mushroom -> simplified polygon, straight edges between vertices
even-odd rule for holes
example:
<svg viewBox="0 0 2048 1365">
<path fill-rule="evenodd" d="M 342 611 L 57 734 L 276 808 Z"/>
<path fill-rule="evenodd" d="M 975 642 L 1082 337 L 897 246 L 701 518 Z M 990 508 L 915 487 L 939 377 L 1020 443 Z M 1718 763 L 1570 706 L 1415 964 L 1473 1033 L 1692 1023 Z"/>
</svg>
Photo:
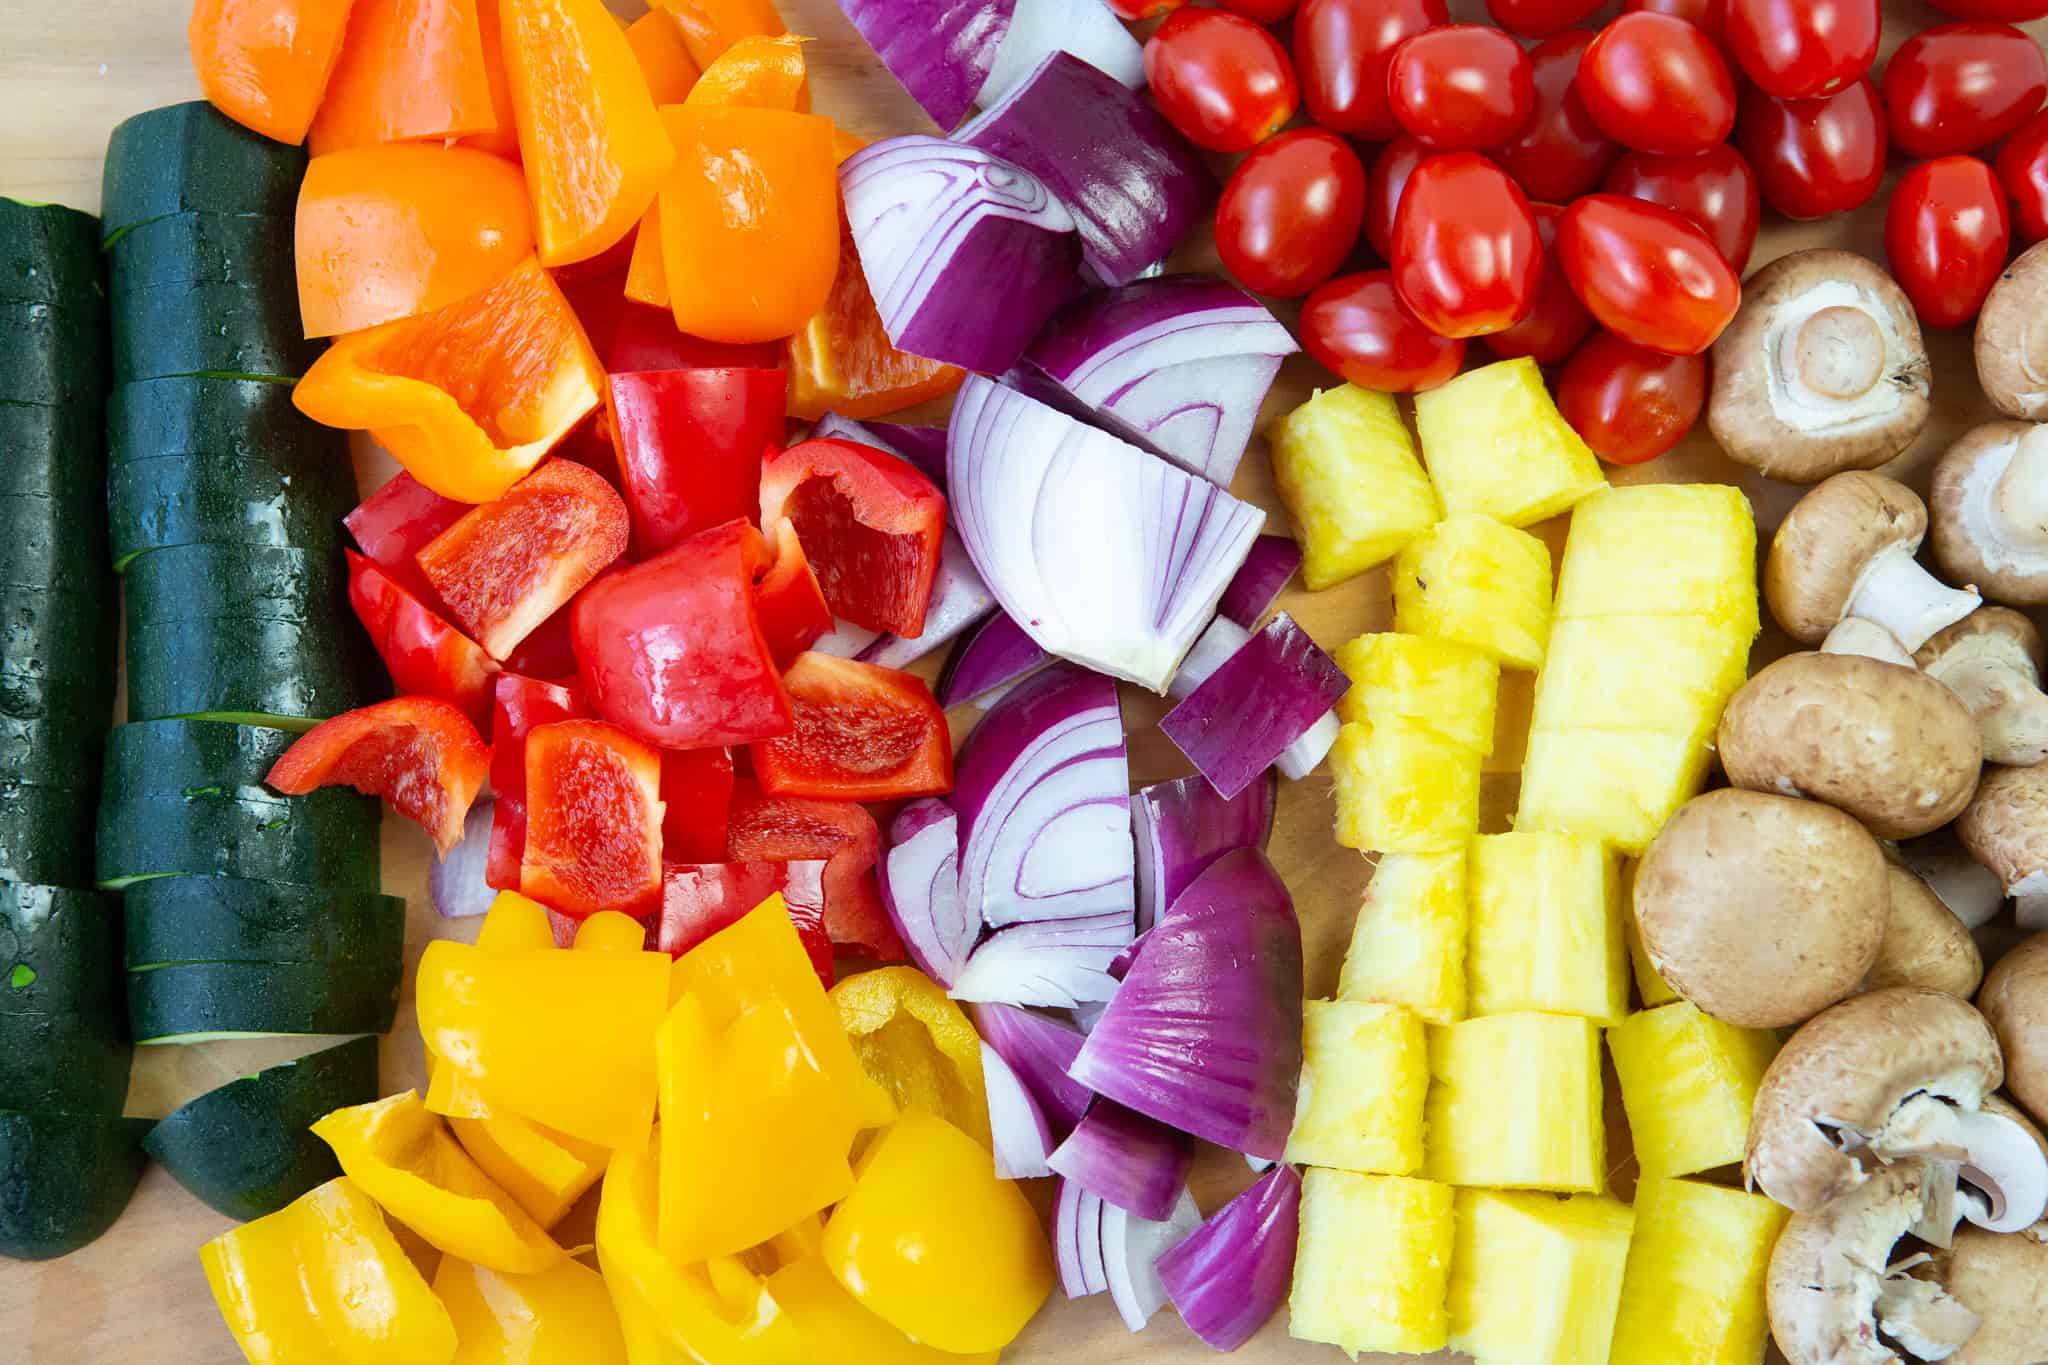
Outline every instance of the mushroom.
<svg viewBox="0 0 2048 1365">
<path fill-rule="evenodd" d="M 1738 787 L 1822 801 L 1854 815 L 1879 837 L 1904 838 L 1927 834 L 1953 821 L 1971 801 L 1983 765 L 1978 723 L 1953 691 L 1917 670 L 1861 656 L 1803 652 L 1780 658 L 1753 677 L 1734 695 L 1723 714 L 1718 733 L 1719 754 L 1729 780 Z"/>
<path fill-rule="evenodd" d="M 2048 934 L 2029 939 L 2003 956 L 1987 976 L 1977 1003 L 1998 1040 L 2006 1062 L 2006 1083 L 2014 1098 L 2037 1118 L 2048 1114 Z"/>
<path fill-rule="evenodd" d="M 1996 919 L 2006 902 L 2002 880 L 1965 851 L 1952 828 L 1924 837 L 1899 843 L 1895 851 L 1901 859 L 1967 927 L 1974 931 Z"/>
<path fill-rule="evenodd" d="M 1850 616 L 1842 619 L 1829 633 L 1821 646 L 1821 653 L 1862 656 L 1906 667 L 1916 667 L 1913 655 L 1884 627 L 1859 617 Z"/>
<path fill-rule="evenodd" d="M 1980 1229 L 1961 1229 L 1949 1251 L 1913 1272 L 1981 1320 L 1981 1325 L 1948 1360 L 1949 1365 L 2021 1365 L 2048 1360 L 2048 1245 L 2035 1236 L 1994 1234 Z"/>
<path fill-rule="evenodd" d="M 1975 360 L 1980 384 L 1995 409 L 2009 416 L 2032 421 L 2048 419 L 2048 255 L 2038 245 L 2022 253 L 2006 268 L 1981 308 L 1975 333 Z"/>
<path fill-rule="evenodd" d="M 1856 989 L 1878 958 L 1890 905 L 1885 858 L 1875 839 L 1854 819 L 1824 804 L 1724 788 L 1696 798 L 1680 809 L 1652 842 L 1638 865 L 1632 899 L 1639 942 L 1656 970 L 1676 992 L 1711 1016 L 1746 1028 L 1778 1028 L 1803 1021 Z"/>
<path fill-rule="evenodd" d="M 1992 601 L 2029 606 L 2048 604 L 2048 427 L 1997 420 L 1974 428 L 1947 450 L 1936 465 L 1930 488 L 1931 530 L 1935 562 L 1955 581 L 1974 583 Z"/>
<path fill-rule="evenodd" d="M 2048 930 L 2048 765 L 2029 768 L 1998 768 L 1991 770 L 1957 823 L 1957 833 L 1967 851 L 2001 879 L 2006 894 L 2015 899 L 2019 926 L 2029 930 Z"/>
<path fill-rule="evenodd" d="M 2006 607 L 1982 608 L 1936 635 L 1921 648 L 1916 660 L 1921 669 L 1953 691 L 1978 721 L 1986 761 L 2011 766 L 2033 766 L 2048 761 L 2048 695 L 2041 687 L 2043 666 L 2048 664 L 2048 647 L 2030 619 Z"/>
<path fill-rule="evenodd" d="M 1863 991 L 1899 986 L 1917 986 L 1939 991 L 1967 1000 L 1975 994 L 1984 976 L 1981 955 L 1969 931 L 1928 886 L 1903 865 L 1891 862 L 1887 867 L 1890 907 L 1878 957 L 1861 985 Z"/>
<path fill-rule="evenodd" d="M 1765 565 L 1764 595 L 1777 622 L 1797 641 L 1810 647 L 1820 644 L 1845 616 L 1861 617 L 1882 626 L 1911 651 L 1976 608 L 1981 600 L 1977 592 L 1951 589 L 1925 570 L 1914 557 L 1929 528 L 1927 506 L 1905 485 L 1876 474 L 1854 471 L 1835 475 L 1811 490 L 1794 505 L 1773 539 Z"/>
</svg>

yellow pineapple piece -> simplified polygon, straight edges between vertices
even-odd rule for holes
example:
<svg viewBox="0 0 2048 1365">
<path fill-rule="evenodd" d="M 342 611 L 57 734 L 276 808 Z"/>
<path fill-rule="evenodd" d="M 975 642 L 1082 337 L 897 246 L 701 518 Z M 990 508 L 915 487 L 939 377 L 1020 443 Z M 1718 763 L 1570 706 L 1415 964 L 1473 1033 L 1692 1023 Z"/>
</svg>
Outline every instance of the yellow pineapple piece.
<svg viewBox="0 0 2048 1365">
<path fill-rule="evenodd" d="M 1329 588 L 1382 563 L 1442 516 L 1437 494 L 1417 457 L 1416 447 L 1392 396 L 1346 384 L 1317 394 L 1279 421 L 1272 438 L 1272 462 L 1281 495 L 1297 524 L 1304 553 L 1303 580 L 1310 591 Z"/>
<path fill-rule="evenodd" d="M 1596 839 L 1555 833 L 1528 831 L 1479 837 L 1470 852 L 1470 912 L 1467 969 L 1470 1012 L 1475 1016 L 1527 1012 L 1576 1015 L 1607 1023 L 1619 1022 L 1628 1012 L 1629 971 L 1617 858 Z"/>
<path fill-rule="evenodd" d="M 1697 615 L 1711 617 L 1744 639 L 1755 637 L 1759 619 L 1756 573 L 1757 537 L 1753 511 L 1740 489 L 1721 485 L 1644 484 L 1604 490 L 1575 509 L 1559 573 L 1556 615 L 1561 620 L 1595 616 Z"/>
<path fill-rule="evenodd" d="M 1683 733 L 1621 729 L 1532 730 L 1528 740 L 1515 828 L 1579 834 L 1604 840 L 1631 855 L 1639 855 L 1676 810 L 1702 789 L 1711 763 L 1713 725 L 1704 723 L 1699 730 Z"/>
<path fill-rule="evenodd" d="M 1466 1010 L 1465 959 L 1467 932 L 1467 856 L 1461 852 L 1445 854 L 1383 854 L 1367 887 L 1342 968 L 1338 991 L 1339 998 L 1404 1006 L 1430 1024 L 1445 1025 L 1464 1018 Z"/>
<path fill-rule="evenodd" d="M 1767 1332 L 1766 1281 L 1770 1256 L 1789 1212 L 1762 1196 L 1692 1181 L 1647 1177 L 1639 1183 L 1634 1206 L 1635 1220 L 1612 1342 L 1611 1359 L 1631 1365 L 1754 1365 L 1764 1358 Z"/>
<path fill-rule="evenodd" d="M 1424 1105 L 1429 1083 L 1428 1051 L 1423 1023 L 1416 1015 L 1395 1006 L 1347 1001 L 1307 1001 L 1304 1007 L 1304 1060 L 1295 1122 L 1285 1155 L 1288 1162 L 1362 1173 L 1411 1175 L 1422 1162 Z"/>
<path fill-rule="evenodd" d="M 1457 1186 L 1598 1192 L 1605 1188 L 1605 1131 L 1598 1027 L 1589 1020 L 1549 1014 L 1513 1014 L 1471 1019 L 1428 1032 L 1432 1084 L 1425 1109 L 1427 1132 L 1424 1177 Z"/>
<path fill-rule="evenodd" d="M 1392 721 L 1368 725 L 1357 721 L 1344 725 L 1328 759 L 1338 804 L 1337 841 L 1344 846 L 1363 851 L 1396 852 L 1446 852 L 1463 849 L 1478 831 L 1481 753 L 1410 722 Z"/>
<path fill-rule="evenodd" d="M 1623 917 L 1637 993 L 1643 1008 L 1647 1010 L 1679 1000 L 1680 996 L 1662 977 L 1650 960 L 1640 941 L 1632 912 Z M 1623 906 L 1632 905 L 1632 893 L 1626 885 L 1623 891 Z M 1626 880 L 1632 883 L 1634 864 L 1629 863 Z"/>
<path fill-rule="evenodd" d="M 1534 360 L 1523 357 L 1472 370 L 1414 400 L 1423 457 L 1447 514 L 1478 513 L 1518 528 L 1555 516 L 1608 486 L 1596 456 L 1559 413 Z"/>
<path fill-rule="evenodd" d="M 1337 704 L 1340 720 L 1372 722 L 1391 720 L 1414 722 L 1486 756 L 1493 751 L 1501 668 L 1494 659 L 1472 647 L 1447 638 L 1380 631 L 1363 635 L 1339 647 L 1334 657 L 1354 685 Z"/>
<path fill-rule="evenodd" d="M 1608 1038 L 1640 1168 L 1646 1175 L 1681 1176 L 1737 1163 L 1742 1159 L 1752 1109 L 1760 1080 L 1778 1048 L 1771 1032 L 1740 1028 L 1709 1016 L 1690 1003 L 1681 1001 L 1636 1013 L 1609 1030 Z"/>
<path fill-rule="evenodd" d="M 1456 1196 L 1453 1271 L 1448 1292 L 1451 1348 L 1471 1355 L 1479 1365 L 1606 1365 L 1629 1255 L 1634 1212 L 1613 1198 L 1582 1196 L 1562 1200 L 1548 1195 L 1460 1189 Z M 1634 1357 L 1617 1356 L 1615 1365 L 1639 1365 Z"/>
<path fill-rule="evenodd" d="M 1549 655 L 1538 678 L 1532 720 L 1534 728 L 1558 730 L 1589 728 L 1696 732 L 1715 726 L 1727 702 L 1746 680 L 1753 635 L 1704 616 L 1606 616 L 1558 620 L 1552 635 Z"/>
<path fill-rule="evenodd" d="M 1349 1352 L 1428 1353 L 1447 1345 L 1446 1297 L 1454 1237 L 1454 1194 L 1447 1186 L 1403 1177 L 1365 1175 L 1311 1168 L 1304 1175 L 1297 1258 L 1290 1300 L 1290 1333 L 1295 1339 L 1339 1346 Z"/>
<path fill-rule="evenodd" d="M 1552 566 L 1549 548 L 1535 536 L 1479 514 L 1461 513 L 1452 515 L 1402 549 L 1396 559 L 1393 587 L 1396 630 L 1457 640 L 1484 651 L 1506 667 L 1533 670 L 1543 662 L 1552 627 Z"/>
</svg>

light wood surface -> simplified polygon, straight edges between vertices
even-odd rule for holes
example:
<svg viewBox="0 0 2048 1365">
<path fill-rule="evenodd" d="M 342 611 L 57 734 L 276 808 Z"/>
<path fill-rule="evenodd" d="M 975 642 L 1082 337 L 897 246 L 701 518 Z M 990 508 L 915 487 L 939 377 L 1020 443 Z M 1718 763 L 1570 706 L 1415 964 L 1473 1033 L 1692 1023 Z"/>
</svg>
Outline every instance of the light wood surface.
<svg viewBox="0 0 2048 1365">
<path fill-rule="evenodd" d="M 184 44 L 185 0 L 0 0 L 0 193 L 96 209 L 106 135 L 120 119 L 151 106 L 197 96 Z M 101 1241 L 67 1258 L 38 1266 L 0 1261 L 0 1365 L 223 1365 L 238 1358 L 199 1272 L 196 1248 L 231 1225 L 152 1168 L 122 1220 Z M 1332 841 L 1330 782 L 1321 774 L 1284 787 L 1271 855 L 1293 892 L 1303 924 L 1310 995 L 1330 995 L 1370 866 Z M 792 30 L 818 38 L 809 50 L 816 108 L 868 138 L 929 128 L 927 122 L 851 30 L 831 0 L 777 0 Z M 1214 1358 L 1167 1310 L 1141 1335 L 1126 1334 L 1105 1296 L 1070 1304 L 1058 1295 L 1005 1358 L 1016 1365 L 1076 1361 L 1170 1365 Z M 333 1041 L 295 1039 L 139 1050 L 128 1112 L 155 1117 L 222 1082 Z M 1924 486 L 1926 466 L 1956 434 L 1990 414 L 1976 387 L 1966 334 L 1934 335 L 1935 417 L 1919 443 L 1890 471 Z M 1291 591 L 1284 604 L 1327 646 L 1391 623 L 1386 576 L 1382 571 L 1323 594 Z M 1750 495 L 1768 535 L 1798 491 L 1751 477 L 1718 455 L 1702 428 L 1680 451 L 1642 470 L 1616 472 L 1617 480 L 1738 482 Z M 387 818 L 384 834 L 385 888 L 410 902 L 408 966 L 431 935 L 448 934 L 426 897 L 429 844 L 412 826 Z M 1826 243 L 1882 257 L 1881 206 L 1846 220 L 1800 227 L 1767 216 L 1754 266 L 1795 248 Z M 1499 747 L 1486 786 L 1489 828 L 1502 829 L 1513 801 L 1530 681 L 1510 674 Z M 1162 709 L 1156 699 L 1126 692 L 1135 782 L 1179 776 L 1187 765 L 1152 726 Z M 397 1032 L 383 1041 L 386 1091 L 420 1083 L 423 1070 L 408 981 Z M 1341 1360 L 1331 1349 L 1290 1341 L 1283 1314 L 1239 1354 L 1250 1365 Z M 1206 1151 L 1194 1185 L 1204 1209 L 1212 1212 L 1249 1178 L 1240 1159 Z M 1262 447 L 1249 457 L 1235 491 L 1273 511 L 1269 529 L 1287 530 Z M 1329 379 L 1299 358 L 1288 366 L 1267 408 L 1270 419 Z M 1887 49 L 1937 16 L 1922 4 L 1888 3 Z M 1205 239 L 1184 248 L 1178 267 L 1215 268 L 1214 250 Z M 359 451 L 364 491 L 389 474 L 387 459 Z M 1455 0 L 1458 17 L 1479 17 L 1479 0 Z M 640 0 L 612 0 L 622 13 L 638 12 Z"/>
</svg>

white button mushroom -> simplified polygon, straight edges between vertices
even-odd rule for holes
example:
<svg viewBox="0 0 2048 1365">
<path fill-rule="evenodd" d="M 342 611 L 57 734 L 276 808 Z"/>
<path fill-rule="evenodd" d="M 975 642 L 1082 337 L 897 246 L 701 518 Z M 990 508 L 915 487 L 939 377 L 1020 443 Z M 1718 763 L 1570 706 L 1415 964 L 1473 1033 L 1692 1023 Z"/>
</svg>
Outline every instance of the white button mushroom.
<svg viewBox="0 0 2048 1365">
<path fill-rule="evenodd" d="M 2042 670 L 2048 663 L 2048 649 L 2035 625 L 2020 613 L 2003 607 L 1984 607 L 1932 638 L 1915 656 L 1920 669 L 1953 691 L 1978 721 L 1986 762 L 2014 766 L 2033 766 L 2048 761 L 2048 693 L 2042 692 Z"/>
<path fill-rule="evenodd" d="M 1978 318 L 1974 346 L 1979 381 L 1995 409 L 2009 416 L 2035 422 L 2048 419 L 2048 251 L 2038 244 L 2020 255 L 2006 270 L 1988 296 Z"/>
<path fill-rule="evenodd" d="M 2006 954 L 1988 975 L 1977 1003 L 1998 1039 L 2007 1063 L 2006 1083 L 2015 1098 L 2037 1118 L 2048 1114 L 2048 934 L 2032 938 Z"/>
<path fill-rule="evenodd" d="M 1859 989 L 1866 991 L 1899 986 L 1917 986 L 1968 999 L 1976 993 L 1984 975 L 1982 957 L 1967 927 L 1916 874 L 1899 863 L 1888 864 L 1889 911 L 1879 955 Z"/>
<path fill-rule="evenodd" d="M 1930 489 L 1932 542 L 1936 561 L 1951 580 L 1972 583 L 1993 601 L 2026 606 L 2048 605 L 2048 427 L 2018 422 L 1990 422 L 1972 429 L 1946 451 L 1936 466 Z"/>
<path fill-rule="evenodd" d="M 1970 805 L 1957 823 L 1957 833 L 1970 854 L 2000 877 L 2007 895 L 2015 899 L 2019 925 L 2030 930 L 2048 930 L 2048 765 L 2029 768 L 1996 768 L 1986 775 Z"/>
</svg>

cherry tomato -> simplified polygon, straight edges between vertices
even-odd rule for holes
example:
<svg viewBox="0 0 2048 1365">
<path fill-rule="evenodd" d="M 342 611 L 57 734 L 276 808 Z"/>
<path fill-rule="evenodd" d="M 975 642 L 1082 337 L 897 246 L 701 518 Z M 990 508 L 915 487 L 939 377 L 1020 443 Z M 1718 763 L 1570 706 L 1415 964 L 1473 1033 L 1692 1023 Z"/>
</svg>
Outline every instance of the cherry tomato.
<svg viewBox="0 0 2048 1365">
<path fill-rule="evenodd" d="M 1385 392 L 1417 392 L 1437 387 L 1456 375 L 1463 363 L 1468 343 L 1434 334 L 1401 302 L 1388 269 L 1333 278 L 1312 293 L 1303 307 L 1300 322 L 1302 344 L 1312 358 L 1350 383 Z"/>
<path fill-rule="evenodd" d="M 1989 166 L 1979 158 L 1955 156 L 1922 163 L 1908 172 L 1893 192 L 1886 219 L 1886 250 L 1892 272 L 1926 326 L 1946 329 L 1973 320 L 2005 266 L 2010 240 L 2010 225 L 2004 190 Z"/>
<path fill-rule="evenodd" d="M 1647 12 L 1659 13 L 1684 20 L 1700 28 L 1720 48 L 1724 43 L 1727 0 L 1624 0 L 1622 7 L 1624 13 Z"/>
<path fill-rule="evenodd" d="M 2048 88 L 2048 59 L 2030 36 L 2006 24 L 1964 21 L 1927 29 L 1909 38 L 1890 59 L 1883 74 L 1881 92 L 1892 143 L 1912 157 L 1929 158 L 1977 151 L 2000 140 L 2040 109 Z"/>
<path fill-rule="evenodd" d="M 1575 85 L 1582 56 L 1595 35 L 1585 30 L 1567 30 L 1539 44 L 1528 53 L 1536 95 L 1535 111 L 1520 132 L 1490 153 L 1533 199 L 1564 203 L 1594 188 L 1622 148 L 1602 132 L 1586 110 Z"/>
<path fill-rule="evenodd" d="M 1388 77 L 1394 51 L 1409 37 L 1448 22 L 1447 0 L 1302 0 L 1293 27 L 1293 42 L 1303 95 L 1310 117 L 1318 124 L 1337 133 L 1377 142 L 1392 139 L 1401 131 L 1388 103 Z"/>
<path fill-rule="evenodd" d="M 1958 18 L 2020 23 L 2048 17 L 2048 0 L 1930 0 L 1933 8 Z"/>
<path fill-rule="evenodd" d="M 1299 297 L 1333 276 L 1358 241 L 1366 205 L 1366 171 L 1346 140 L 1321 129 L 1296 129 L 1260 145 L 1238 165 L 1223 190 L 1216 217 L 1216 243 L 1224 266 L 1247 289 L 1279 297 Z"/>
<path fill-rule="evenodd" d="M 1534 303 L 1527 317 L 1503 331 L 1486 336 L 1483 340 L 1491 352 L 1504 360 L 1527 356 L 1546 366 L 1564 361 L 1594 327 L 1593 319 L 1573 291 L 1555 252 L 1556 229 L 1564 211 L 1560 206 L 1544 203 L 1531 203 L 1545 257 Z"/>
<path fill-rule="evenodd" d="M 1882 21 L 1880 0 L 1726 0 L 1726 41 L 1743 71 L 1768 94 L 1787 99 L 1815 98 L 1834 93 L 1868 73 L 1878 53 Z"/>
<path fill-rule="evenodd" d="M 1396 286 L 1403 302 L 1431 330 L 1445 337 L 1473 337 L 1501 331 L 1526 317 L 1533 307 L 1541 274 L 1542 250 L 1534 216 L 1521 189 L 1496 165 L 1478 153 L 1460 152 L 1433 157 L 1417 167 L 1401 197 L 1391 258 Z"/>
<path fill-rule="evenodd" d="M 1646 151 L 1682 155 L 1699 154 L 1726 138 L 1735 122 L 1736 94 L 1728 68 L 1710 40 L 1694 25 L 1667 15 L 1640 12 L 1622 15 L 1598 34 L 1582 58 L 1577 85 L 1586 108 L 1602 131 L 1624 145 Z"/>
<path fill-rule="evenodd" d="M 1603 192 L 1580 199 L 1567 209 L 1559 229 L 1557 252 L 1574 290 L 1600 324 L 1643 346 L 1672 355 L 1695 355 L 1710 346 L 1733 318 L 1741 300 L 1739 278 L 1702 229 L 1672 208 Z"/>
<path fill-rule="evenodd" d="M 1408 38 L 1395 52 L 1390 70 L 1388 96 L 1394 115 L 1406 132 L 1437 150 L 1476 150 L 1507 140 L 1524 126 L 1535 109 L 1536 97 L 1530 61 L 1518 42 L 1503 31 L 1479 25 L 1450 25 Z"/>
<path fill-rule="evenodd" d="M 1382 260 L 1393 260 L 1395 228 L 1398 211 L 1407 184 L 1415 169 L 1436 153 L 1404 133 L 1384 147 L 1370 169 L 1367 185 L 1364 233 L 1369 243 Z"/>
<path fill-rule="evenodd" d="M 1487 10 L 1497 25 L 1519 36 L 1542 39 L 1555 35 L 1579 23 L 1601 8 L 1603 0 L 1486 0 Z"/>
<path fill-rule="evenodd" d="M 1644 348 L 1605 329 L 1592 335 L 1571 357 L 1558 378 L 1555 395 L 1561 414 L 1602 460 L 1619 465 L 1638 465 L 1667 453 L 1694 427 L 1703 409 L 1709 386 L 1709 361 L 1705 355 L 1672 356 Z"/>
<path fill-rule="evenodd" d="M 1130 21 L 1137 21 L 1161 16 L 1181 7 L 1188 0 L 1108 0 L 1110 7 L 1120 18 Z"/>
<path fill-rule="evenodd" d="M 1221 7 L 1229 11 L 1243 16 L 1263 25 L 1278 24 L 1295 10 L 1297 0 L 1219 0 Z"/>
<path fill-rule="evenodd" d="M 1876 194 L 1884 175 L 1888 138 L 1876 88 L 1865 78 L 1834 96 L 1818 100 L 1782 101 L 1753 88 L 1744 95 L 1736 140 L 1757 176 L 1763 198 L 1782 215 L 1797 220 L 1815 220 L 1862 206 Z"/>
<path fill-rule="evenodd" d="M 2048 238 L 2048 110 L 2023 123 L 2001 148 L 1994 164 L 2001 183 L 2013 202 L 2012 210 L 2016 229 L 2023 240 L 2030 243 Z"/>
<path fill-rule="evenodd" d="M 1201 148 L 1225 153 L 1246 151 L 1278 131 L 1292 116 L 1298 104 L 1297 82 L 1285 51 L 1271 32 L 1238 15 L 1214 9 L 1176 9 L 1143 47 L 1146 79 L 1162 112 L 1178 131 Z"/>
<path fill-rule="evenodd" d="M 1759 229 L 1761 206 L 1757 178 L 1748 163 L 1735 148 L 1721 143 L 1698 157 L 1669 157 L 1632 151 L 1619 160 L 1602 185 L 1605 191 L 1663 205 L 1681 213 L 1703 229 L 1730 265 L 1739 273 L 1748 262 Z"/>
</svg>

